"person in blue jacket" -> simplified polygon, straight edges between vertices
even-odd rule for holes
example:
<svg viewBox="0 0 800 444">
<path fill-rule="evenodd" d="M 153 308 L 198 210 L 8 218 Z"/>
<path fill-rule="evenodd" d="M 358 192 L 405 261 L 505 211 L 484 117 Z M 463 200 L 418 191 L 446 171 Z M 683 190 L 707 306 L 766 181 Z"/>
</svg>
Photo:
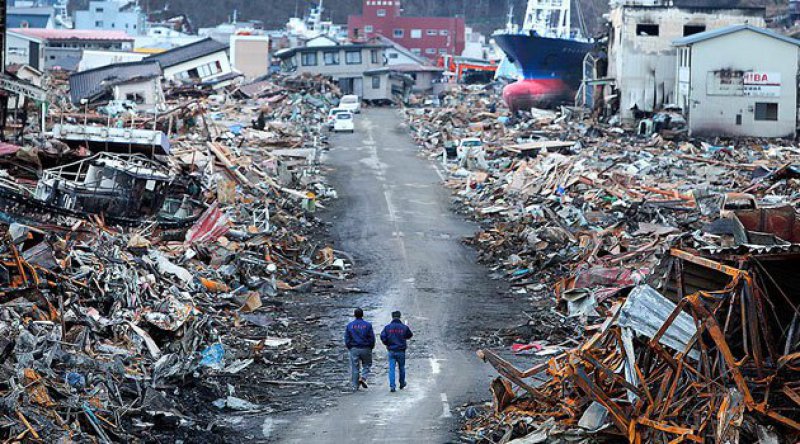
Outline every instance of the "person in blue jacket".
<svg viewBox="0 0 800 444">
<path fill-rule="evenodd" d="M 357 308 L 354 312 L 355 319 L 347 325 L 344 337 L 345 346 L 349 351 L 349 355 L 351 367 L 351 385 L 353 390 L 357 391 L 359 387 L 368 388 L 367 379 L 369 375 L 372 362 L 372 351 L 375 345 L 375 337 L 372 325 L 363 319 L 363 309 Z"/>
<path fill-rule="evenodd" d="M 391 393 L 396 391 L 395 378 L 395 365 L 399 370 L 399 381 L 401 390 L 406 387 L 405 362 L 405 354 L 407 347 L 407 340 L 412 338 L 413 334 L 410 328 L 401 321 L 401 311 L 394 311 L 392 314 L 392 320 L 389 324 L 385 326 L 380 336 L 382 342 L 386 347 L 388 352 L 389 370 L 388 375 Z"/>
</svg>

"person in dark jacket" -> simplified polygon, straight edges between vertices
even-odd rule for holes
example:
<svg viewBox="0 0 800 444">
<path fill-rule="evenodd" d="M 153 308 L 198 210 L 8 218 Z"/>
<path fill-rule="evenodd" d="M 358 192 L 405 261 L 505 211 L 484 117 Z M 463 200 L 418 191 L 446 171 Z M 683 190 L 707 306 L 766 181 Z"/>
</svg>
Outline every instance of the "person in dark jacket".
<svg viewBox="0 0 800 444">
<path fill-rule="evenodd" d="M 405 368 L 405 354 L 407 347 L 407 340 L 412 338 L 413 334 L 410 328 L 401 321 L 401 311 L 396 311 L 392 313 L 392 320 L 389 324 L 385 326 L 380 336 L 382 343 L 386 346 L 388 353 L 389 371 L 388 375 L 391 393 L 396 391 L 395 378 L 395 365 L 399 370 L 399 381 L 401 390 L 406 387 Z"/>
<path fill-rule="evenodd" d="M 349 351 L 349 355 L 351 367 L 351 386 L 355 392 L 359 387 L 368 388 L 367 381 L 372 363 L 372 351 L 375 345 L 375 337 L 372 325 L 363 319 L 363 309 L 357 308 L 354 312 L 355 319 L 347 325 L 344 337 L 345 345 Z"/>
</svg>

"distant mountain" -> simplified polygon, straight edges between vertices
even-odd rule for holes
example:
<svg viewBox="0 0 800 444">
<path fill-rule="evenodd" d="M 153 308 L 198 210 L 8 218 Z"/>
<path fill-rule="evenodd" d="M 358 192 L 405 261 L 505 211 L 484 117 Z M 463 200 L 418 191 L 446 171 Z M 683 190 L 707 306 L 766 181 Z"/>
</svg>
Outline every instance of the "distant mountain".
<svg viewBox="0 0 800 444">
<path fill-rule="evenodd" d="M 312 0 L 139 0 L 139 4 L 152 14 L 162 14 L 166 17 L 185 14 L 189 17 L 195 27 L 207 27 L 228 21 L 236 10 L 240 20 L 261 20 L 268 29 L 281 28 L 290 17 L 303 15 L 311 7 L 319 2 Z M 494 30 L 504 27 L 509 9 L 513 6 L 515 23 L 521 23 L 527 0 L 403 0 L 404 14 L 415 16 L 429 15 L 438 16 L 449 16 L 460 15 L 466 18 L 467 24 L 484 33 L 490 33 Z M 608 0 L 573 0 L 573 24 L 579 27 L 581 14 L 589 35 L 600 31 L 603 22 L 602 15 L 608 11 Z M 346 24 L 348 15 L 361 13 L 362 0 L 324 0 L 325 18 L 332 18 L 335 23 Z M 676 0 L 676 2 L 687 2 L 718 6 L 744 5 L 785 4 L 786 0 Z M 89 0 L 71 0 L 71 7 L 81 9 L 87 4 Z"/>
</svg>

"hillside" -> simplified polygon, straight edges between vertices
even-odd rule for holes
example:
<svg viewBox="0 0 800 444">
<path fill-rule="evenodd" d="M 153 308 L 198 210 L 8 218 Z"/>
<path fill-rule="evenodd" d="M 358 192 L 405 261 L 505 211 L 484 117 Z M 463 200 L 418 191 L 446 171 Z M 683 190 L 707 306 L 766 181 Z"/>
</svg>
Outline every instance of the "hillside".
<svg viewBox="0 0 800 444">
<path fill-rule="evenodd" d="M 195 27 L 208 27 L 228 20 L 236 9 L 240 20 L 261 20 L 268 29 L 281 28 L 291 16 L 301 15 L 318 1 L 310 0 L 140 0 L 140 4 L 152 14 L 161 14 L 165 17 L 186 14 L 192 21 Z M 403 0 L 405 15 L 464 16 L 469 25 L 484 33 L 488 33 L 505 25 L 510 4 L 514 6 L 515 21 L 520 23 L 525 9 L 526 0 Z M 600 30 L 602 25 L 602 14 L 608 11 L 608 0 L 578 0 L 573 9 L 573 23 L 577 26 L 579 22 L 578 13 L 582 12 L 589 33 L 593 34 Z M 347 23 L 347 15 L 360 13 L 362 0 L 325 0 L 325 17 L 333 19 L 335 23 Z M 729 6 L 740 4 L 749 6 L 758 5 L 772 6 L 785 4 L 786 0 L 676 0 L 676 3 L 699 4 L 713 4 L 717 6 Z M 73 0 L 70 5 L 74 8 L 83 8 L 88 0 Z"/>
</svg>

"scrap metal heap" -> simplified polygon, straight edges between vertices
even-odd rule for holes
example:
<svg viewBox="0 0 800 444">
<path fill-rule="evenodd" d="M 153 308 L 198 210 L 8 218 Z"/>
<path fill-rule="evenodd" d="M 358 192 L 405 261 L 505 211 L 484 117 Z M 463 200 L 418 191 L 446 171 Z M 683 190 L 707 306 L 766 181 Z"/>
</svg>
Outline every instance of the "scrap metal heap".
<svg viewBox="0 0 800 444">
<path fill-rule="evenodd" d="M 0 368 L 0 438 L 12 442 L 150 442 L 162 440 L 213 441 L 209 423 L 201 421 L 213 411 L 269 411 L 268 399 L 249 392 L 248 385 L 293 383 L 293 369 L 313 365 L 300 354 L 309 339 L 298 337 L 291 324 L 278 322 L 280 307 L 269 301 L 293 291 L 310 291 L 316 283 L 347 278 L 353 260 L 313 237 L 321 229 L 312 212 L 336 193 L 326 185 L 317 160 L 326 143 L 319 132 L 337 90 L 322 78 L 303 78 L 301 88 L 277 78 L 250 85 L 247 95 L 232 91 L 192 101 L 176 97 L 171 109 L 146 119 L 124 113 L 100 117 L 94 108 L 80 112 L 53 108 L 50 119 L 72 121 L 72 125 L 95 139 L 82 145 L 54 137 L 34 146 L 0 145 Z M 134 147 L 130 153 L 108 152 L 125 145 L 125 132 L 160 131 L 171 139 L 165 146 L 161 136 L 149 152 Z M 128 130 L 110 134 L 102 128 L 109 120 Z M 235 392 L 230 376 L 239 375 L 245 391 Z"/>
<path fill-rule="evenodd" d="M 460 138 L 479 136 L 486 147 L 479 161 L 447 161 L 448 181 L 464 210 L 481 223 L 482 230 L 466 241 L 479 249 L 480 258 L 505 275 L 514 294 L 529 301 L 530 325 L 504 336 L 511 340 L 478 350 L 478 356 L 496 368 L 500 376 L 491 383 L 492 405 L 466 408 L 465 441 L 487 443 L 590 442 L 627 441 L 634 443 L 701 442 L 796 442 L 800 435 L 800 283 L 794 271 L 800 263 L 800 223 L 796 211 L 800 196 L 800 152 L 791 142 L 754 140 L 722 141 L 687 140 L 676 127 L 643 138 L 599 123 L 571 109 L 556 113 L 538 112 L 519 122 L 491 110 L 500 102 L 496 90 L 456 90 L 442 100 L 441 106 L 406 110 L 407 122 L 424 151 L 437 158 Z"/>
</svg>

